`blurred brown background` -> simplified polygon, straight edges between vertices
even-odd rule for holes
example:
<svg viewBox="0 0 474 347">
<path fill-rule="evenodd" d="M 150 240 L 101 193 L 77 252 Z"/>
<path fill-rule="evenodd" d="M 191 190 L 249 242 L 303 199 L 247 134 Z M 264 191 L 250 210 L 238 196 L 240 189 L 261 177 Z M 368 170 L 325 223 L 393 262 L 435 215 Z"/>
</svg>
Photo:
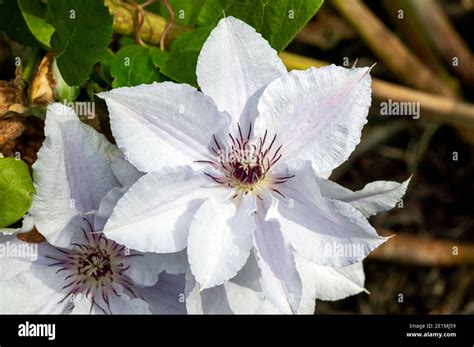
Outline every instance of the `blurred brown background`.
<svg viewBox="0 0 474 347">
<path fill-rule="evenodd" d="M 330 178 L 356 191 L 373 180 L 388 180 L 403 181 L 413 174 L 413 178 L 400 207 L 371 218 L 373 224 L 381 234 L 398 234 L 365 260 L 366 286 L 372 295 L 362 294 L 336 302 L 317 302 L 317 313 L 409 314 L 413 313 L 474 314 L 474 185 L 472 180 L 474 171 L 474 58 L 472 54 L 474 47 L 474 0 L 376 0 L 363 2 L 358 0 L 328 0 L 286 51 L 296 54 L 285 57 L 287 65 L 297 68 L 326 61 L 351 67 L 357 58 L 357 66 L 370 66 L 377 62 L 371 73 L 375 81 L 373 85 L 373 100 L 368 123 L 364 129 L 362 141 L 349 161 L 333 173 Z M 414 108 L 406 115 L 381 115 L 382 103 L 390 99 L 395 102 L 411 101 L 420 106 L 419 119 Z M 308 57 L 319 61 L 306 60 L 301 57 Z"/>
</svg>

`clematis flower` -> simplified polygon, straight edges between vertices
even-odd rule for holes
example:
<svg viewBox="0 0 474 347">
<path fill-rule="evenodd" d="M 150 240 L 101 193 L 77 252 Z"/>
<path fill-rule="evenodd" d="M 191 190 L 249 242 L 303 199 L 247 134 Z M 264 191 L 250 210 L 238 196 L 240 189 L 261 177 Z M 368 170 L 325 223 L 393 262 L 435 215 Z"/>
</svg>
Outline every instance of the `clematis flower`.
<svg viewBox="0 0 474 347">
<path fill-rule="evenodd" d="M 117 148 L 108 142 L 104 136 L 81 122 L 71 109 L 59 104 L 52 104 L 48 109 L 45 124 L 46 138 L 34 167 L 34 177 L 36 192 L 30 212 L 38 230 L 48 241 L 37 244 L 24 242 L 14 235 L 0 235 L 0 245 L 4 252 L 0 265 L 0 313 L 185 313 L 185 305 L 179 301 L 184 290 L 184 273 L 186 269 L 186 256 L 182 253 L 162 255 L 137 252 L 106 238 L 101 231 L 114 206 L 125 190 L 139 178 L 142 174 L 124 160 Z"/>
<path fill-rule="evenodd" d="M 169 253 L 187 250 L 191 273 L 201 294 L 218 286 L 224 286 L 224 293 L 252 255 L 258 268 L 259 289 L 266 300 L 280 313 L 298 312 L 301 306 L 303 289 L 310 280 L 297 265 L 297 257 L 309 262 L 319 274 L 319 287 L 312 285 L 310 292 L 316 297 L 316 289 L 325 287 L 321 283 L 363 259 L 387 238 L 378 235 L 355 202 L 370 204 L 369 210 L 386 206 L 384 191 L 366 196 L 337 189 L 322 176 L 337 167 L 346 160 L 359 142 L 371 101 L 371 81 L 368 68 L 345 68 L 332 65 L 318 69 L 287 72 L 277 53 L 252 27 L 233 17 L 227 17 L 220 21 L 205 43 L 199 56 L 196 73 L 201 92 L 188 85 L 166 82 L 112 90 L 99 95 L 106 101 L 110 113 L 111 127 L 118 145 L 136 168 L 146 173 L 119 201 L 104 229 L 105 235 L 119 243 L 143 252 Z M 402 196 L 407 185 L 391 183 L 396 196 Z M 188 275 L 188 294 L 195 290 Z M 327 267 L 342 268 L 328 271 Z"/>
</svg>

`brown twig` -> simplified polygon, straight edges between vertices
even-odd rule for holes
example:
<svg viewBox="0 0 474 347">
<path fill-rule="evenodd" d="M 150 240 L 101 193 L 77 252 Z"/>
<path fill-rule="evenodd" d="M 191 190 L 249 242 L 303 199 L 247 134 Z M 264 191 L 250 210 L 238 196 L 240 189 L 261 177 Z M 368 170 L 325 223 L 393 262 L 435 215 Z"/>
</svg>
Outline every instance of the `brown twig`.
<svg viewBox="0 0 474 347">
<path fill-rule="evenodd" d="M 168 0 L 163 0 L 163 2 L 168 12 L 169 12 L 170 18 L 161 37 L 160 42 L 160 47 L 161 51 L 165 51 L 165 40 L 167 35 L 171 28 L 174 23 L 175 17 L 174 12 Z"/>
<path fill-rule="evenodd" d="M 358 0 L 332 0 L 331 3 L 339 12 L 354 28 L 359 34 L 364 41 L 384 64 L 392 71 L 395 76 L 408 85 L 419 89 L 447 96 L 455 97 L 455 95 L 444 83 L 411 52 L 406 47 L 370 10 L 365 4 Z"/>
<path fill-rule="evenodd" d="M 135 32 L 134 38 L 136 43 L 143 46 L 146 46 L 145 42 L 143 41 L 141 37 L 141 33 L 145 19 L 144 8 L 149 5 L 156 2 L 158 0 L 149 0 L 143 3 L 139 4 L 138 4 L 133 0 L 128 0 L 128 3 L 135 7 L 136 13 L 137 22 Z M 163 38 L 165 35 L 165 33 L 163 33 Z"/>
<path fill-rule="evenodd" d="M 436 51 L 434 46 L 429 38 L 429 29 L 424 22 L 420 21 L 419 16 L 415 2 L 420 0 L 384 0 L 383 3 L 387 13 L 391 17 L 392 21 L 400 32 L 405 40 L 423 62 L 433 70 L 446 84 L 449 87 L 458 95 L 460 92 L 459 81 L 451 76 L 442 59 Z"/>
<path fill-rule="evenodd" d="M 456 30 L 446 15 L 437 3 L 432 0 L 416 1 L 411 1 L 420 24 L 427 29 L 426 32 L 430 39 L 432 44 L 443 57 L 449 66 L 451 66 L 455 74 L 461 78 L 471 89 L 474 89 L 474 58 L 470 50 L 465 42 Z M 457 59 L 459 64 L 453 64 L 453 59 Z"/>
<path fill-rule="evenodd" d="M 454 266 L 470 264 L 474 264 L 474 244 L 464 243 L 451 240 L 445 240 L 427 239 L 403 233 L 398 233 L 387 242 L 375 250 L 369 255 L 368 259 L 373 260 L 393 261 L 401 263 L 418 265 L 433 266 Z M 387 231 L 381 231 L 381 234 L 388 235 L 394 233 Z"/>
<path fill-rule="evenodd" d="M 144 16 L 142 7 L 138 4 L 133 1 L 128 2 L 133 6 L 135 7 L 136 11 L 136 27 L 134 37 L 135 42 L 140 45 L 145 46 L 147 45 L 144 42 L 141 38 L 141 31 L 143 26 L 144 20 Z"/>
</svg>

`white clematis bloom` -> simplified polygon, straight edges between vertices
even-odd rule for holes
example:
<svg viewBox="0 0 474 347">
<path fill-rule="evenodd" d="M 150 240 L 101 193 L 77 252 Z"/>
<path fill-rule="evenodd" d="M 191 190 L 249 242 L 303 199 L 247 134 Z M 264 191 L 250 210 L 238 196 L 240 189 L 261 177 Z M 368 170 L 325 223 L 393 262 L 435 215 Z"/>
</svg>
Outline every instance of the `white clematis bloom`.
<svg viewBox="0 0 474 347">
<path fill-rule="evenodd" d="M 137 252 L 106 238 L 101 231 L 114 206 L 129 184 L 133 184 L 142 174 L 122 158 L 119 150 L 107 141 L 105 137 L 81 122 L 71 109 L 59 104 L 52 104 L 48 108 L 45 124 L 46 138 L 33 168 L 36 192 L 30 212 L 39 232 L 46 237 L 47 241 L 37 244 L 23 242 L 14 235 L 0 235 L 0 244 L 4 252 L 0 264 L 0 313 L 185 313 L 185 305 L 180 298 L 184 293 L 184 273 L 187 267 L 186 255 L 182 253 L 162 255 Z"/>
<path fill-rule="evenodd" d="M 375 184 L 365 193 L 353 194 L 316 174 L 330 171 L 346 160 L 359 142 L 371 101 L 371 81 L 368 68 L 346 68 L 334 66 L 287 72 L 277 53 L 252 27 L 231 16 L 220 21 L 205 43 L 199 56 L 196 73 L 202 93 L 189 85 L 166 82 L 112 90 L 100 95 L 108 105 L 114 137 L 133 165 L 146 174 L 119 201 L 104 229 L 108 238 L 143 252 L 170 253 L 187 249 L 191 273 L 201 293 L 223 284 L 224 294 L 253 253 L 259 273 L 259 288 L 269 305 L 283 313 L 300 312 L 304 287 L 311 281 L 310 295 L 330 299 L 354 293 L 355 288 L 328 288 L 323 281 L 339 286 L 338 278 L 347 277 L 360 292 L 363 288 L 363 270 L 359 262 L 384 241 L 369 224 L 363 212 L 383 209 L 392 203 L 392 196 L 402 196 L 406 186 L 395 183 Z M 195 290 L 188 276 L 188 296 Z M 389 199 L 383 193 L 391 191 Z M 353 275 L 355 265 L 359 272 Z"/>
</svg>

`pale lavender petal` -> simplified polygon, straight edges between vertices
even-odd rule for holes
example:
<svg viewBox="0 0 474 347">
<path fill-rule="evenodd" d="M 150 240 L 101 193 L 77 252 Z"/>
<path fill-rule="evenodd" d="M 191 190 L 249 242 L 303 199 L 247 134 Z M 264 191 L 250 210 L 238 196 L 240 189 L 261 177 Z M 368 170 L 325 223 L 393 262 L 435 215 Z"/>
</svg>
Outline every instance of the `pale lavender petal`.
<svg viewBox="0 0 474 347">
<path fill-rule="evenodd" d="M 291 248 L 284 238 L 277 221 L 266 221 L 265 217 L 272 201 L 270 194 L 266 193 L 259 205 L 255 218 L 257 229 L 254 233 L 254 247 L 258 265 L 261 271 L 261 280 L 262 290 L 266 298 L 282 313 L 296 313 L 300 304 L 302 292 L 302 281 L 297 270 Z"/>
<path fill-rule="evenodd" d="M 113 150 L 113 145 L 108 142 L 104 136 L 80 121 L 71 109 L 61 104 L 53 104 L 48 107 L 45 125 L 45 132 L 46 138 L 38 154 L 38 159 L 33 166 L 33 174 L 36 192 L 30 211 L 34 219 L 37 229 L 53 244 L 64 247 L 69 246 L 71 232 L 77 232 L 77 227 L 70 227 L 70 222 L 86 213 L 92 212 L 99 208 L 100 201 L 111 189 L 119 184 L 110 166 L 109 152 Z"/>
<path fill-rule="evenodd" d="M 272 135 L 277 134 L 277 146 L 282 145 L 282 160 L 288 163 L 300 160 L 310 160 L 317 172 L 322 173 L 334 169 L 347 159 L 360 140 L 362 127 L 367 122 L 366 118 L 371 102 L 371 80 L 368 68 L 358 68 L 348 69 L 332 65 L 317 69 L 313 68 L 303 71 L 292 71 L 288 74 L 270 83 L 263 93 L 258 106 L 259 114 L 255 123 L 255 134 L 262 137 L 266 130 Z"/>
<path fill-rule="evenodd" d="M 220 110 L 227 111 L 232 117 L 233 123 L 239 122 L 249 99 L 258 91 L 267 85 L 268 83 L 286 73 L 286 69 L 276 52 L 262 36 L 246 23 L 233 17 L 226 17 L 221 19 L 208 38 L 203 47 L 199 56 L 196 71 L 198 82 L 203 92 L 212 97 L 215 101 Z"/>
</svg>

